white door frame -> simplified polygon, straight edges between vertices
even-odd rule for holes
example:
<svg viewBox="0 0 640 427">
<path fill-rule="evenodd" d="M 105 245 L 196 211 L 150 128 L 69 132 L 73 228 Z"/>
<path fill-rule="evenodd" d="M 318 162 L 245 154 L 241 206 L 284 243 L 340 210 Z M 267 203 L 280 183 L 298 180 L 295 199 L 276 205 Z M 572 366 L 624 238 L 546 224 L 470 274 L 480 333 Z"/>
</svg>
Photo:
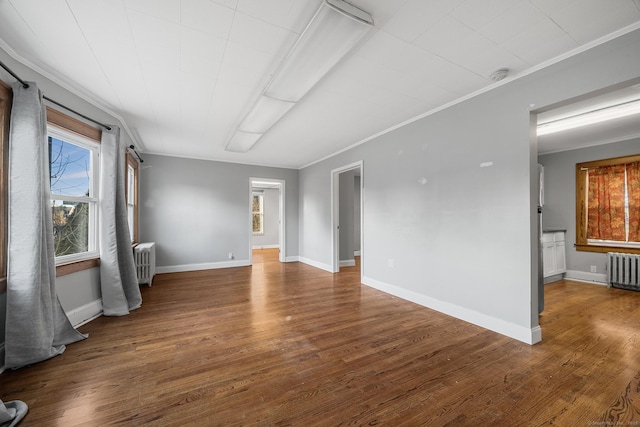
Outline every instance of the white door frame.
<svg viewBox="0 0 640 427">
<path fill-rule="evenodd" d="M 332 273 L 340 272 L 339 257 L 339 174 L 345 172 L 352 170 L 359 169 L 361 174 L 360 181 L 360 218 L 361 240 L 360 244 L 361 254 L 361 259 L 364 259 L 364 231 L 363 222 L 364 212 L 363 208 L 364 192 L 364 172 L 363 162 L 362 160 L 331 170 L 331 193 L 332 213 L 331 217 L 332 241 Z M 363 270 L 363 264 L 361 261 L 361 275 Z"/>
<path fill-rule="evenodd" d="M 286 181 L 281 179 L 264 178 L 250 177 L 249 196 L 249 225 L 248 229 L 252 231 L 252 203 L 254 182 L 266 182 L 276 184 L 278 184 L 279 192 L 279 262 L 286 262 L 286 198 L 285 187 Z M 249 255 L 250 265 L 252 265 L 252 233 L 249 233 L 249 239 L 250 243 L 249 245 L 250 251 Z"/>
</svg>

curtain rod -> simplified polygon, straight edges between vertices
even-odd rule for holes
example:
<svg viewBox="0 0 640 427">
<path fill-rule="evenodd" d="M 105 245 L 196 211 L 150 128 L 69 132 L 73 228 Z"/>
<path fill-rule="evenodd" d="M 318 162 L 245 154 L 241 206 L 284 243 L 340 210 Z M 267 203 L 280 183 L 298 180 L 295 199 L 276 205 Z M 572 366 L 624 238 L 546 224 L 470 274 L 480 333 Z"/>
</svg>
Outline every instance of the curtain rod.
<svg viewBox="0 0 640 427">
<path fill-rule="evenodd" d="M 140 156 L 136 150 L 134 145 L 130 145 L 129 147 L 134 153 L 140 162 L 141 163 L 145 162 L 144 161 Z"/>
<path fill-rule="evenodd" d="M 95 120 L 66 106 L 44 95 L 43 96 L 44 99 L 58 106 L 83 118 L 108 130 L 112 129 L 111 127 Z M 16 74 L 6 65 L 0 60 L 0 66 L 19 82 L 20 82 L 25 89 L 29 87 L 29 84 L 23 80 Z"/>
</svg>

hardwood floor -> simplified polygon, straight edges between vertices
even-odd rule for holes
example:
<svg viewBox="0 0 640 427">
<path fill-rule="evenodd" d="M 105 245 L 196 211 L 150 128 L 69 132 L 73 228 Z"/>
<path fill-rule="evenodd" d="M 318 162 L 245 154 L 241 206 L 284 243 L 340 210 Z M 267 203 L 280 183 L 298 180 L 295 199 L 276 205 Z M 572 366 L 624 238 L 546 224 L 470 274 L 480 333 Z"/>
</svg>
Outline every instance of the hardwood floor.
<svg viewBox="0 0 640 427">
<path fill-rule="evenodd" d="M 91 335 L 88 340 L 68 346 L 65 354 L 27 368 L 6 372 L 0 378 L 0 396 L 3 400 L 22 399 L 31 410 L 20 426 L 103 426 L 107 425 L 196 426 L 276 425 L 325 426 L 352 425 L 419 426 L 640 425 L 640 293 L 566 281 L 546 285 L 546 309 L 541 318 L 543 342 L 533 347 L 359 284 L 359 267 L 344 268 L 335 275 L 298 263 L 279 264 L 275 250 L 254 251 L 254 267 L 158 275 L 151 288 L 143 286 L 143 307 L 124 317 L 100 317 L 79 329 Z"/>
</svg>

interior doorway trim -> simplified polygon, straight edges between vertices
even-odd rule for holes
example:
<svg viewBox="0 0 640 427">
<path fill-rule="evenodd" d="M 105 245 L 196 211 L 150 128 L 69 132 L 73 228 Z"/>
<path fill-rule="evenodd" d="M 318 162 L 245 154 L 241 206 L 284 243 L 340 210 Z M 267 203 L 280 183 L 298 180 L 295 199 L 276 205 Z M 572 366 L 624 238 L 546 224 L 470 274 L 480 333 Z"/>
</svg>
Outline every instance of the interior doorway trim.
<svg viewBox="0 0 640 427">
<path fill-rule="evenodd" d="M 266 183 L 275 184 L 279 190 L 279 262 L 286 262 L 286 181 L 281 179 L 266 178 L 250 177 L 249 196 L 249 217 L 248 229 L 252 231 L 252 204 L 254 183 Z M 249 255 L 250 265 L 252 265 L 252 245 L 253 233 L 249 233 L 249 245 L 250 251 Z"/>
<path fill-rule="evenodd" d="M 351 170 L 360 169 L 360 240 L 361 260 L 364 259 L 364 212 L 364 170 L 363 161 L 362 160 L 331 170 L 331 202 L 332 206 L 331 225 L 332 232 L 331 236 L 332 254 L 332 272 L 336 273 L 340 271 L 339 258 L 339 247 L 340 243 L 339 234 L 339 178 L 340 173 L 346 172 Z M 360 267 L 362 276 L 364 262 L 362 261 Z"/>
</svg>

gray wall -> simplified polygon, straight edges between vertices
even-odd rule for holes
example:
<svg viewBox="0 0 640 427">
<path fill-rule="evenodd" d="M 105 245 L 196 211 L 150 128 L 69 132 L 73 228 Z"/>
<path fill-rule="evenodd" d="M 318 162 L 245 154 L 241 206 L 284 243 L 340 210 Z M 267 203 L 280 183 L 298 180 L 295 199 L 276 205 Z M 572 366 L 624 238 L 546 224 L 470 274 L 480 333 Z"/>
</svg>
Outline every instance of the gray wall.
<svg viewBox="0 0 640 427">
<path fill-rule="evenodd" d="M 263 192 L 263 229 L 264 233 L 261 235 L 252 235 L 252 248 L 275 247 L 279 246 L 279 206 L 280 190 L 271 188 L 269 189 L 257 189 Z"/>
<path fill-rule="evenodd" d="M 595 265 L 599 274 L 605 274 L 606 254 L 580 251 L 576 250 L 574 246 L 576 241 L 575 204 L 575 164 L 584 162 L 636 154 L 640 153 L 640 138 L 627 141 L 590 147 L 581 149 L 542 155 L 539 156 L 539 161 L 545 168 L 545 203 L 543 211 L 543 227 L 561 227 L 567 229 L 566 239 L 566 248 L 567 270 L 590 273 L 590 266 Z"/>
<path fill-rule="evenodd" d="M 285 180 L 286 205 L 286 257 L 298 256 L 298 170 L 263 167 L 201 160 L 168 157 L 146 154 L 144 165 L 140 171 L 140 231 L 141 241 L 156 241 L 156 259 L 160 272 L 210 268 L 249 264 L 251 254 L 250 199 L 250 178 L 255 177 Z M 228 258 L 229 251 L 233 253 L 235 258 L 232 263 Z"/>
<path fill-rule="evenodd" d="M 300 171 L 300 256 L 317 264 L 331 265 L 330 192 L 330 171 L 362 159 L 364 163 L 364 237 L 363 282 L 524 341 L 539 340 L 537 305 L 537 240 L 536 209 L 537 149 L 531 136 L 530 111 L 640 76 L 640 57 L 637 53 L 640 31 L 636 31 L 517 80 L 506 82 L 490 91 L 438 112 Z M 492 167 L 479 167 L 486 162 L 492 162 Z"/>
</svg>

